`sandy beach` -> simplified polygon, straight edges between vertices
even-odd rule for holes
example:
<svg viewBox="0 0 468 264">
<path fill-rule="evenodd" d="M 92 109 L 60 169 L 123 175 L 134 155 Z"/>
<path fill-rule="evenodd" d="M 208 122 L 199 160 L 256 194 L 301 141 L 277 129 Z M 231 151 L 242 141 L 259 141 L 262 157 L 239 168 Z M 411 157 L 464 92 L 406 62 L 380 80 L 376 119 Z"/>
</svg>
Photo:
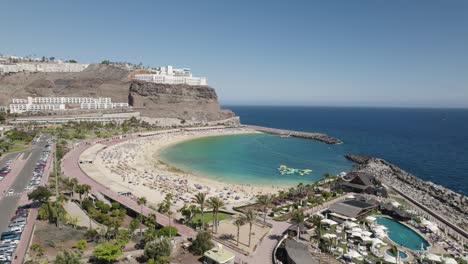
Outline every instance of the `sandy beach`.
<svg viewBox="0 0 468 264">
<path fill-rule="evenodd" d="M 161 202 L 169 192 L 173 195 L 175 209 L 181 207 L 188 202 L 192 201 L 193 196 L 198 192 L 206 192 L 208 197 L 217 195 L 223 198 L 228 208 L 245 204 L 253 200 L 257 194 L 277 193 L 282 187 L 270 186 L 256 186 L 248 184 L 227 183 L 203 176 L 185 172 L 159 161 L 159 154 L 163 149 L 186 140 L 196 139 L 201 137 L 253 133 L 260 133 L 249 128 L 237 128 L 211 129 L 207 128 L 198 130 L 182 130 L 169 133 L 161 133 L 151 136 L 132 139 L 110 146 L 99 144 L 92 146 L 82 154 L 81 160 L 93 161 L 81 164 L 82 169 L 89 175 L 115 192 L 128 192 L 137 197 L 145 196 L 149 202 L 156 204 Z"/>
</svg>

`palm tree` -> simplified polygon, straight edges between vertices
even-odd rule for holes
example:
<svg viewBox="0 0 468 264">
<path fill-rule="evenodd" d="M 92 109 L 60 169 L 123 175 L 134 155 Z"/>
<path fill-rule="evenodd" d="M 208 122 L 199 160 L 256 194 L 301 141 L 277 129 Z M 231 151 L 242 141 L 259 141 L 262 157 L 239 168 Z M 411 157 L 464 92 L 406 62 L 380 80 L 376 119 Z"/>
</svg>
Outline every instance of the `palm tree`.
<svg viewBox="0 0 468 264">
<path fill-rule="evenodd" d="M 237 245 L 239 245 L 240 233 L 240 227 L 245 224 L 245 218 L 243 217 L 238 217 L 234 222 L 234 223 L 237 228 Z"/>
<path fill-rule="evenodd" d="M 81 263 L 81 253 L 77 251 L 66 249 L 64 250 L 63 250 L 57 254 L 56 258 L 53 263 L 56 264 L 77 264 Z"/>
<path fill-rule="evenodd" d="M 72 186 L 72 197 L 74 196 L 76 189 L 76 188 L 78 184 L 78 180 L 75 178 L 71 178 L 73 179 L 69 179 L 71 180 L 69 181 Z"/>
<path fill-rule="evenodd" d="M 208 202 L 210 206 L 213 210 L 213 229 L 215 233 L 217 232 L 218 224 L 218 217 L 219 209 L 221 209 L 225 204 L 223 200 L 216 196 L 215 197 L 211 197 L 208 201 Z"/>
<path fill-rule="evenodd" d="M 82 184 L 81 187 L 83 192 L 86 196 L 88 199 L 89 193 L 91 190 L 91 186 L 87 184 Z"/>
<path fill-rule="evenodd" d="M 252 227 L 257 217 L 257 212 L 252 210 L 249 210 L 246 215 L 245 218 L 245 219 L 249 224 L 249 241 L 248 245 L 250 248 L 251 243 Z"/>
<path fill-rule="evenodd" d="M 263 207 L 264 227 L 266 224 L 266 220 L 267 210 L 272 204 L 272 196 L 268 195 L 259 195 L 257 198 L 258 203 L 262 206 L 264 206 Z"/>
<path fill-rule="evenodd" d="M 144 197 L 140 197 L 139 199 L 138 197 L 137 204 L 140 205 L 140 238 L 142 235 L 142 228 L 143 212 L 143 206 L 147 204 L 147 199 Z"/>
<path fill-rule="evenodd" d="M 305 219 L 305 217 L 302 211 L 296 211 L 293 215 L 291 219 L 291 221 L 295 223 L 297 226 L 297 235 L 296 240 L 298 241 L 300 237 L 300 225 L 304 223 Z"/>
<path fill-rule="evenodd" d="M 169 218 L 169 228 L 170 226 L 171 227 L 172 217 L 174 213 L 173 211 L 169 210 L 167 213 L 167 214 Z M 172 237 L 172 229 L 170 228 L 169 230 L 170 234 L 169 232 L 169 237 Z"/>
<path fill-rule="evenodd" d="M 197 204 L 199 204 L 200 208 L 202 223 L 202 230 L 205 230 L 204 215 L 204 208 L 206 201 L 206 194 L 201 192 L 197 193 L 199 194 L 196 194 L 194 199 Z"/>
<path fill-rule="evenodd" d="M 63 207 L 66 201 L 67 202 L 69 198 L 61 194 L 57 197 L 56 202 L 56 213 L 57 217 L 56 222 L 57 227 L 60 228 L 60 214 L 62 210 L 63 212 Z M 64 214 L 61 216 L 65 217 L 65 211 Z"/>
<path fill-rule="evenodd" d="M 330 173 L 326 173 L 322 176 L 324 176 L 327 186 L 328 187 L 330 187 L 330 178 L 331 180 L 334 176 L 334 175 Z"/>
<path fill-rule="evenodd" d="M 83 185 L 79 184 L 76 187 L 76 191 L 79 195 L 80 204 L 82 204 L 82 196 L 84 193 Z"/>
</svg>

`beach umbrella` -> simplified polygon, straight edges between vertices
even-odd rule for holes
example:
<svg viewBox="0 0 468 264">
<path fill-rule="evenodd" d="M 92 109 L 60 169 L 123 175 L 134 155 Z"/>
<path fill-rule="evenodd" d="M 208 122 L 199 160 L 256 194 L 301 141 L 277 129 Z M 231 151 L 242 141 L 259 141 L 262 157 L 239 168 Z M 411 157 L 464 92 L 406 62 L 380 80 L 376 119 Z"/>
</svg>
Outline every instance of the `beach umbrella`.
<svg viewBox="0 0 468 264">
<path fill-rule="evenodd" d="M 323 219 L 320 221 L 322 224 L 326 224 L 331 226 L 335 225 L 339 224 L 338 223 L 330 219 Z"/>
<path fill-rule="evenodd" d="M 326 235 L 325 233 L 322 237 L 324 238 L 331 239 L 338 237 L 334 234 L 328 233 Z"/>
<path fill-rule="evenodd" d="M 444 258 L 443 257 L 443 262 L 446 264 L 457 264 L 457 261 L 455 259 L 448 257 Z"/>
<path fill-rule="evenodd" d="M 371 216 L 367 216 L 366 219 L 367 222 L 373 222 L 377 219 L 375 217 Z"/>
<path fill-rule="evenodd" d="M 354 250 L 349 250 L 349 252 L 345 255 L 348 255 L 349 258 L 354 258 L 360 260 L 358 259 L 362 259 L 362 255 L 356 251 Z"/>
<path fill-rule="evenodd" d="M 356 223 L 350 222 L 345 222 L 345 227 L 349 229 L 354 228 L 352 227 L 357 227 L 358 225 Z"/>
<path fill-rule="evenodd" d="M 380 239 L 378 238 L 372 238 L 372 243 L 374 246 L 377 245 L 388 245 Z"/>
<path fill-rule="evenodd" d="M 438 262 L 440 263 L 442 261 L 440 256 L 430 253 L 427 253 L 425 257 L 429 260 L 434 262 Z"/>
</svg>

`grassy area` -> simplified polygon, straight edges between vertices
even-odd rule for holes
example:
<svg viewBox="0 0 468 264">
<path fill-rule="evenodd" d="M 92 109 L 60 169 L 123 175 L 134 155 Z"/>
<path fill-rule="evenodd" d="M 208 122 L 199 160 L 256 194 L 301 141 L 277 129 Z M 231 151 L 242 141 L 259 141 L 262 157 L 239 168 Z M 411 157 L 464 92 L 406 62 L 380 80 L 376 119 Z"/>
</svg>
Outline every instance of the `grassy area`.
<svg viewBox="0 0 468 264">
<path fill-rule="evenodd" d="M 29 146 L 20 145 L 16 145 L 12 147 L 7 151 L 10 152 L 16 152 L 23 151 L 29 148 L 27 147 Z"/>
<path fill-rule="evenodd" d="M 210 212 L 205 212 L 203 217 L 206 224 L 212 223 L 213 219 L 213 214 Z M 219 212 L 218 215 L 218 220 L 221 221 L 229 219 L 231 216 L 230 214 Z M 192 222 L 196 223 L 197 222 L 201 222 L 201 214 L 196 214 L 192 220 Z"/>
<path fill-rule="evenodd" d="M 12 144 L 17 145 L 26 145 L 30 143 L 23 140 L 14 140 L 10 142 L 12 142 Z"/>
</svg>

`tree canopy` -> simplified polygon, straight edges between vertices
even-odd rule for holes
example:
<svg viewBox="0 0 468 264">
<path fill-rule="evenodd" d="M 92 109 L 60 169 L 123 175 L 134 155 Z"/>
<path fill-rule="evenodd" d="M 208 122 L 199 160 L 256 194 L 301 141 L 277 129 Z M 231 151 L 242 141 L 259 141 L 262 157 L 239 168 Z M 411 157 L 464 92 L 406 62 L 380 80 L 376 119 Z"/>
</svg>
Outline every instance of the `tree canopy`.
<svg viewBox="0 0 468 264">
<path fill-rule="evenodd" d="M 44 202 L 48 201 L 48 200 L 52 195 L 52 194 L 49 190 L 49 189 L 43 186 L 38 186 L 34 191 L 28 194 L 28 199 L 31 200 L 41 202 L 41 203 Z"/>
<path fill-rule="evenodd" d="M 191 249 L 195 254 L 202 255 L 207 251 L 213 248 L 214 246 L 213 242 L 211 240 L 211 236 L 209 232 L 205 231 L 200 231 L 197 235 L 196 239 L 194 240 L 192 244 Z"/>
<path fill-rule="evenodd" d="M 101 261 L 107 262 L 109 263 L 114 261 L 120 256 L 123 254 L 120 244 L 114 241 L 108 241 L 110 242 L 103 243 L 98 245 L 94 250 L 93 255 L 96 259 L 96 260 Z"/>
</svg>

